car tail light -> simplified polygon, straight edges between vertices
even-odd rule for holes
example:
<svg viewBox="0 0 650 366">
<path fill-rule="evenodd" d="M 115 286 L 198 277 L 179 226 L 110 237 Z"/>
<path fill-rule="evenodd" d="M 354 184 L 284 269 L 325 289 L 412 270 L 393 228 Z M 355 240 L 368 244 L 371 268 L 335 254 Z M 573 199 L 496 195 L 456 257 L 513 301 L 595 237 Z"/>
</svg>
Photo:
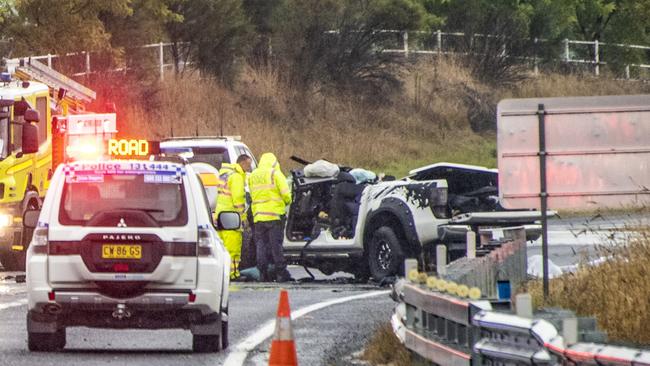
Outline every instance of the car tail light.
<svg viewBox="0 0 650 366">
<path fill-rule="evenodd" d="M 194 293 L 189 293 L 188 300 L 188 302 L 192 303 L 196 301 L 196 294 Z"/>
<path fill-rule="evenodd" d="M 38 254 L 47 254 L 48 250 L 48 228 L 35 228 L 32 239 L 31 244 L 30 244 L 33 249 L 33 253 Z"/>
<path fill-rule="evenodd" d="M 431 188 L 430 199 L 430 206 L 435 217 L 438 218 L 447 218 L 448 216 L 447 204 L 448 204 L 448 187 L 437 187 Z"/>
<path fill-rule="evenodd" d="M 212 256 L 216 247 L 217 241 L 213 232 L 213 231 L 205 229 L 199 229 L 198 234 L 198 256 Z"/>
</svg>

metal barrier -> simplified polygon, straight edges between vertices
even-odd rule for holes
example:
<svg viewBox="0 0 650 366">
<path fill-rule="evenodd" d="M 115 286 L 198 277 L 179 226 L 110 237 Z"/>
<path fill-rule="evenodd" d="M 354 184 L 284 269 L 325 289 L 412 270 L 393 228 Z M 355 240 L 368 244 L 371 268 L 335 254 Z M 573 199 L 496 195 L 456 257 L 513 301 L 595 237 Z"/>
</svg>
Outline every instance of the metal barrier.
<svg viewBox="0 0 650 366">
<path fill-rule="evenodd" d="M 407 276 L 411 281 L 402 278 L 393 287 L 393 299 L 398 302 L 391 320 L 394 333 L 406 347 L 426 360 L 439 365 L 635 365 L 650 365 L 650 351 L 587 341 L 591 339 L 605 339 L 604 335 L 595 331 L 595 320 L 591 318 L 577 318 L 569 311 L 558 309 L 551 311 L 533 313 L 529 295 L 518 295 L 516 303 L 518 308 L 504 307 L 504 301 L 492 299 L 469 300 L 463 291 L 458 291 L 458 286 L 435 286 L 441 279 L 423 274 L 411 269 Z M 504 250 L 512 255 L 520 255 L 519 251 Z M 502 260 L 493 262 L 495 266 L 502 264 Z M 412 268 L 410 261 L 404 268 Z M 475 258 L 482 263 L 481 258 Z"/>
</svg>

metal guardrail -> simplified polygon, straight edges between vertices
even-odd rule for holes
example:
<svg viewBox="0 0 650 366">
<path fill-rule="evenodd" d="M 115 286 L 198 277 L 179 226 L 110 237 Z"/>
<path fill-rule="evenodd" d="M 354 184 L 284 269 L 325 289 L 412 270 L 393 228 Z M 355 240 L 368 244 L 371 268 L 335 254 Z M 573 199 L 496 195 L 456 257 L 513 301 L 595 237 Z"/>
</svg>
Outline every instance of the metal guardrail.
<svg viewBox="0 0 650 366">
<path fill-rule="evenodd" d="M 650 350 L 645 350 L 599 343 L 584 342 L 568 343 L 562 333 L 549 321 L 535 317 L 529 318 L 493 309 L 489 301 L 482 300 L 476 301 L 468 300 L 426 289 L 417 284 L 409 283 L 397 287 L 402 287 L 397 294 L 399 301 L 391 320 L 394 332 L 400 340 L 408 349 L 434 364 L 443 365 L 611 365 L 650 366 Z M 564 329 L 565 334 L 576 330 Z"/>
<path fill-rule="evenodd" d="M 408 260 L 405 266 L 410 282 L 405 279 L 399 280 L 393 287 L 393 299 L 398 302 L 391 320 L 394 333 L 407 348 L 426 360 L 438 365 L 579 365 L 650 365 L 650 351 L 588 341 L 594 339 L 604 340 L 604 336 L 595 330 L 595 320 L 591 318 L 577 318 L 569 311 L 559 309 L 549 312 L 533 313 L 530 295 L 526 294 L 517 295 L 516 308 L 512 309 L 510 303 L 493 299 L 470 300 L 464 291 L 459 291 L 460 286 L 436 286 L 441 279 L 418 272 Z M 505 254 L 517 255 L 516 251 L 505 250 Z M 438 277 L 444 277 L 445 270 L 439 270 Z M 515 241 L 522 240 L 521 235 L 515 235 Z M 495 261 L 495 266 L 504 263 Z"/>
</svg>

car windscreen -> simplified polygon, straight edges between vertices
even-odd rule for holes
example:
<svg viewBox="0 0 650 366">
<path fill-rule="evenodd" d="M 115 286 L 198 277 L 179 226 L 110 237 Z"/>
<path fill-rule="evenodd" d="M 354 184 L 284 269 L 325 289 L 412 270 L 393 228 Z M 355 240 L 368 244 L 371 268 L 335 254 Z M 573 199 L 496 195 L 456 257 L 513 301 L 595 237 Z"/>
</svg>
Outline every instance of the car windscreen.
<svg viewBox="0 0 650 366">
<path fill-rule="evenodd" d="M 101 174 L 75 177 L 68 177 L 64 185 L 59 214 L 59 222 L 64 225 L 114 226 L 115 223 L 102 223 L 101 219 L 111 215 L 118 216 L 124 221 L 126 216 L 139 216 L 139 220 L 126 220 L 137 223 L 133 225 L 123 222 L 127 226 L 152 226 L 148 224 L 137 224 L 141 222 L 152 223 L 157 226 L 183 226 L 187 224 L 188 218 L 183 183 L 180 177 L 152 174 Z"/>
<path fill-rule="evenodd" d="M 222 163 L 230 163 L 230 161 L 226 147 L 169 147 L 161 146 L 161 152 L 168 154 L 175 154 L 184 156 L 190 163 L 200 162 L 209 164 L 217 169 L 221 168 Z M 187 152 L 191 152 L 190 154 L 186 154 Z"/>
</svg>

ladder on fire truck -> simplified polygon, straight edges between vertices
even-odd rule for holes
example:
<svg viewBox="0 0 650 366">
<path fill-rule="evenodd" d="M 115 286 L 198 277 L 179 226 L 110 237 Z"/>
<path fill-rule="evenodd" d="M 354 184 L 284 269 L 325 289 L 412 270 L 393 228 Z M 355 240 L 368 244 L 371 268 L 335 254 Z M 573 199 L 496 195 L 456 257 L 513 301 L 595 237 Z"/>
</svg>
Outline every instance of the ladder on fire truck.
<svg viewBox="0 0 650 366">
<path fill-rule="evenodd" d="M 76 102 L 89 103 L 96 99 L 96 92 L 90 89 L 61 73 L 34 59 L 28 57 L 26 58 L 20 58 L 10 59 L 6 61 L 8 71 L 23 80 L 33 80 L 44 83 L 57 92 L 59 97 L 64 96 Z"/>
</svg>

